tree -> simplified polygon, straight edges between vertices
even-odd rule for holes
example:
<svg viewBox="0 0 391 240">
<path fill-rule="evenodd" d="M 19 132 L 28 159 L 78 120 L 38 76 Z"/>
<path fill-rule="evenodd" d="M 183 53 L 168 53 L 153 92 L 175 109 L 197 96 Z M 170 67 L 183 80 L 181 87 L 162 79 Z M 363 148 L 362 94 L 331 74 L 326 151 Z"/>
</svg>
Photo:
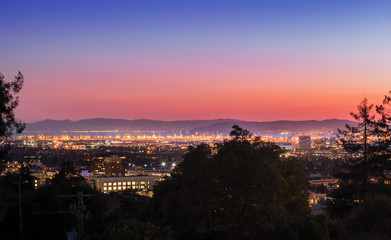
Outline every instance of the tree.
<svg viewBox="0 0 391 240">
<path fill-rule="evenodd" d="M 19 99 L 17 95 L 23 87 L 24 78 L 20 71 L 18 74 L 13 82 L 6 82 L 4 75 L 0 74 L 0 141 L 1 145 L 0 150 L 0 173 L 3 171 L 2 166 L 4 162 L 8 152 L 9 148 L 4 142 L 8 138 L 15 133 L 21 133 L 25 127 L 25 123 L 21 122 L 22 121 L 16 119 L 14 111 L 19 104 Z"/>
<path fill-rule="evenodd" d="M 117 240 L 153 240 L 173 240 L 173 234 L 170 228 L 164 228 L 154 225 L 149 222 L 145 222 L 132 219 L 127 219 L 121 222 L 108 223 L 104 233 L 102 234 L 104 239 Z"/>
<path fill-rule="evenodd" d="M 61 168 L 60 173 L 56 174 L 53 180 L 53 183 L 57 185 L 61 185 L 65 182 L 65 185 L 74 186 L 80 186 L 84 184 L 85 184 L 85 180 L 76 170 L 74 166 L 74 163 L 70 161 L 64 161 Z"/>
<path fill-rule="evenodd" d="M 247 130 L 245 129 L 243 129 L 237 125 L 233 125 L 232 128 L 234 129 L 230 132 L 230 136 L 234 138 L 234 140 L 245 140 L 250 137 L 251 137 L 252 134 Z"/>
<path fill-rule="evenodd" d="M 23 86 L 24 78 L 20 71 L 13 82 L 5 82 L 4 77 L 0 72 L 0 111 L 1 115 L 0 122 L 0 137 L 4 139 L 10 136 L 15 132 L 20 133 L 24 130 L 25 124 L 19 120 L 15 118 L 14 110 L 19 104 L 19 98 L 15 95 L 19 93 Z"/>
<path fill-rule="evenodd" d="M 339 140 L 344 150 L 350 154 L 350 158 L 348 164 L 348 168 L 346 172 L 340 174 L 343 180 L 349 180 L 349 182 L 360 183 L 364 184 L 368 182 L 369 178 L 367 169 L 366 169 L 370 159 L 375 152 L 369 149 L 372 148 L 372 144 L 370 144 L 369 137 L 373 136 L 378 126 L 375 121 L 375 116 L 371 112 L 374 105 L 373 104 L 369 105 L 367 99 L 364 99 L 357 108 L 358 108 L 358 113 L 350 113 L 353 118 L 358 121 L 358 126 L 352 126 L 347 124 L 345 130 L 337 129 L 342 136 Z"/>
<path fill-rule="evenodd" d="M 358 203 L 357 207 L 352 210 L 349 214 L 331 223 L 331 239 L 354 239 L 363 240 L 367 239 L 376 240 L 385 240 L 391 238 L 391 221 L 390 217 L 391 211 L 391 198 L 381 194 L 379 195 L 367 195 L 362 202 Z"/>
<path fill-rule="evenodd" d="M 390 95 L 385 95 L 383 100 L 383 104 L 379 105 L 376 106 L 376 109 L 379 114 L 381 114 L 382 118 L 382 121 L 386 123 L 390 123 L 391 121 L 391 108 L 390 110 L 391 105 L 391 91 L 389 91 L 389 93 Z"/>
<path fill-rule="evenodd" d="M 14 132 L 20 133 L 24 129 L 25 125 L 22 121 L 16 120 L 14 112 L 19 103 L 19 99 L 16 95 L 19 93 L 22 88 L 24 79 L 22 74 L 19 72 L 14 81 L 10 82 L 5 82 L 4 74 L 3 76 L 0 72 L 0 174 L 3 170 L 3 165 L 8 155 L 9 149 L 9 145 L 6 144 L 5 140 L 11 136 Z M 6 197 L 0 197 L 0 222 L 6 211 L 8 205 L 6 199 L 2 199 Z M 0 187 L 0 196 L 7 196 L 8 194 L 3 187 Z"/>
<path fill-rule="evenodd" d="M 379 120 L 378 121 L 379 126 L 383 129 L 383 134 L 382 138 L 385 139 L 386 144 L 387 148 L 386 147 L 385 151 L 390 152 L 391 138 L 391 90 L 389 93 L 390 95 L 385 95 L 383 100 L 383 104 L 379 105 L 376 106 L 376 110 L 379 115 L 381 116 Z"/>
<path fill-rule="evenodd" d="M 359 123 L 355 126 L 347 125 L 345 130 L 339 130 L 339 134 L 343 135 L 339 138 L 342 148 L 347 152 L 347 157 L 335 173 L 335 175 L 340 181 L 340 187 L 332 192 L 331 196 L 335 199 L 330 202 L 329 209 L 333 216 L 342 216 L 348 213 L 358 202 L 362 201 L 367 194 L 383 193 L 384 194 L 391 194 L 391 188 L 385 184 L 386 177 L 385 170 L 391 170 L 389 146 L 390 146 L 390 140 L 388 128 L 384 121 L 384 117 L 378 118 L 372 111 L 374 105 L 369 103 L 365 98 L 358 107 L 358 113 L 351 113 L 354 119 Z"/>
<path fill-rule="evenodd" d="M 306 186 L 306 178 L 301 166 L 296 159 L 281 157 L 282 150 L 272 143 L 250 140 L 237 141 L 239 136 L 248 136 L 248 131 L 234 128 L 240 134 L 232 134 L 236 137 L 217 146 L 217 153 L 212 155 L 212 150 L 208 145 L 202 144 L 196 147 L 189 147 L 189 151 L 184 157 L 184 161 L 177 166 L 171 176 L 157 186 L 149 209 L 152 216 L 152 222 L 165 227 L 171 226 L 180 239 L 288 239 L 305 239 L 306 234 L 315 237 L 307 231 L 311 227 L 310 212 L 308 204 L 308 194 Z"/>
</svg>

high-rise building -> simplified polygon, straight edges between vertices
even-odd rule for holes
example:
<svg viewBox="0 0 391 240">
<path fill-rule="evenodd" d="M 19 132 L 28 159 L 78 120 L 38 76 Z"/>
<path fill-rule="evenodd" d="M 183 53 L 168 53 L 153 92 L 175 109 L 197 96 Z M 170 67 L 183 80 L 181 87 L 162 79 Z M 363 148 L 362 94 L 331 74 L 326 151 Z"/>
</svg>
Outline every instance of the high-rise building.
<svg viewBox="0 0 391 240">
<path fill-rule="evenodd" d="M 309 136 L 299 136 L 299 144 L 298 149 L 306 150 L 311 149 L 311 137 Z"/>
<path fill-rule="evenodd" d="M 313 147 L 319 149 L 323 149 L 327 147 L 327 143 L 326 138 L 318 138 L 314 140 L 313 143 Z"/>
<path fill-rule="evenodd" d="M 118 176 L 125 176 L 125 157 L 113 154 L 113 155 L 102 156 L 98 156 L 93 158 L 94 171 L 94 175 Z"/>
<path fill-rule="evenodd" d="M 98 156 L 93 158 L 93 174 L 96 175 L 104 175 L 105 173 L 105 158 L 101 156 Z"/>
</svg>

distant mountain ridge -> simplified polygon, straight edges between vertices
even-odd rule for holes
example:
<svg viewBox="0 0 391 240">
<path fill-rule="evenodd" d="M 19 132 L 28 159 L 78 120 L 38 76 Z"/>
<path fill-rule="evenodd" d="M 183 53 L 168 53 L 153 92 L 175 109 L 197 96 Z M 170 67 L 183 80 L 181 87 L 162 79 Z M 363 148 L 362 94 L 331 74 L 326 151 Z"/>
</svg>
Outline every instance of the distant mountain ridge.
<svg viewBox="0 0 391 240">
<path fill-rule="evenodd" d="M 287 121 L 289 120 L 279 121 L 257 122 L 232 119 L 198 120 L 166 121 L 159 120 L 139 119 L 132 120 L 116 119 L 95 118 L 91 119 L 85 119 L 76 121 L 66 120 L 45 120 L 27 124 L 25 132 L 40 132 L 63 131 L 153 131 L 173 131 L 204 132 L 214 132 L 225 133 L 230 131 L 232 125 L 236 124 L 243 128 L 250 130 L 251 132 L 274 131 L 298 131 L 319 130 L 319 129 L 335 131 L 339 128 L 343 128 L 347 124 L 354 124 L 355 122 L 347 120 L 335 119 L 298 121 Z"/>
<path fill-rule="evenodd" d="M 355 125 L 355 122 L 347 120 L 335 119 L 328 119 L 326 120 L 319 120 L 292 121 L 286 120 L 277 121 L 261 122 L 250 122 L 244 121 L 239 123 L 240 127 L 247 129 L 251 132 L 280 132 L 284 131 L 293 132 L 303 131 L 320 130 L 327 130 L 332 131 L 336 133 L 338 128 L 344 128 L 346 124 Z M 231 123 L 225 122 L 227 123 L 212 124 L 206 127 L 201 127 L 193 129 L 193 131 L 200 132 L 226 132 L 233 126 L 229 124 Z"/>
</svg>

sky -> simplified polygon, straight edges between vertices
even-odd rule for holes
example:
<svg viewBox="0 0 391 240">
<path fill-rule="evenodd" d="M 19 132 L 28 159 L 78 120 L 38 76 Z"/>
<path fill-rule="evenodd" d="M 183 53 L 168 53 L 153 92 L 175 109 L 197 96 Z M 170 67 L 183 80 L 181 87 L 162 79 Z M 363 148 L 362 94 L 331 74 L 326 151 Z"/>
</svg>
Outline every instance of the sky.
<svg viewBox="0 0 391 240">
<path fill-rule="evenodd" d="M 253 121 L 328 119 L 332 118 L 349 119 L 349 113 L 365 98 L 378 105 L 391 88 L 391 1 L 381 0 L 367 1 L 357 0 L 284 0 L 263 1 L 259 0 L 182 0 L 178 1 L 166 0 L 33 0 L 0 0 L 0 71 L 10 82 L 19 70 L 25 77 L 24 87 L 20 93 L 20 104 L 16 112 L 17 117 L 26 122 L 33 122 L 46 119 L 70 119 L 103 118 L 177 120 L 229 118 Z"/>
</svg>

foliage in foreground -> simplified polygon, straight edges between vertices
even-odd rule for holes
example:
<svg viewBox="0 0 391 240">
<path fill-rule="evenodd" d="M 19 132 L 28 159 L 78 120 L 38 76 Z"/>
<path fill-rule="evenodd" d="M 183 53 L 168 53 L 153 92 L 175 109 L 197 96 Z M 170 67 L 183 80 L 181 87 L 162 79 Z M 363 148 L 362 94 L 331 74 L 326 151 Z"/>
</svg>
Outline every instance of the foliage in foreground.
<svg viewBox="0 0 391 240">
<path fill-rule="evenodd" d="M 331 239 L 340 240 L 355 240 L 357 239 L 362 240 L 366 239 L 379 240 L 391 239 L 391 198 L 384 195 L 367 195 L 351 212 L 343 217 L 333 221 L 330 224 L 330 235 Z"/>
<path fill-rule="evenodd" d="M 283 151 L 274 144 L 257 141 L 248 141 L 246 136 L 242 136 L 239 128 L 233 140 L 227 141 L 213 149 L 206 145 L 201 145 L 190 148 L 182 163 L 178 165 L 171 177 L 158 185 L 151 203 L 149 216 L 152 216 L 152 222 L 164 226 L 170 226 L 180 239 L 314 239 L 324 239 L 328 236 L 323 226 L 310 215 L 306 178 L 301 166 L 296 159 L 282 157 Z"/>
</svg>

